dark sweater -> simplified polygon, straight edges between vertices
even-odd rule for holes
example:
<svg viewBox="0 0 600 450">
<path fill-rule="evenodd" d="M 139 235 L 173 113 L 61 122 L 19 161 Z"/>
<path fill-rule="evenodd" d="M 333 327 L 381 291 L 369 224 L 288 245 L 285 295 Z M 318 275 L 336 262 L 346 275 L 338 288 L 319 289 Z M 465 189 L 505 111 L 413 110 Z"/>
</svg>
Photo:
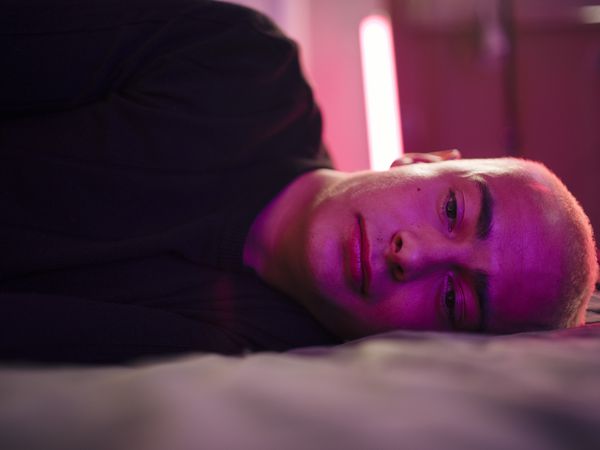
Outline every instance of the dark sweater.
<svg viewBox="0 0 600 450">
<path fill-rule="evenodd" d="M 0 50 L 4 66 L 0 76 L 0 357 L 5 359 L 107 363 L 137 358 L 195 351 L 233 354 L 248 351 L 277 350 L 336 342 L 302 307 L 264 284 L 242 264 L 243 241 L 256 214 L 284 187 L 304 172 L 331 165 L 321 143 L 321 116 L 299 66 L 297 48 L 267 18 L 246 8 L 218 2 L 186 0 L 80 0 L 45 2 L 20 0 L 0 13 Z"/>
</svg>

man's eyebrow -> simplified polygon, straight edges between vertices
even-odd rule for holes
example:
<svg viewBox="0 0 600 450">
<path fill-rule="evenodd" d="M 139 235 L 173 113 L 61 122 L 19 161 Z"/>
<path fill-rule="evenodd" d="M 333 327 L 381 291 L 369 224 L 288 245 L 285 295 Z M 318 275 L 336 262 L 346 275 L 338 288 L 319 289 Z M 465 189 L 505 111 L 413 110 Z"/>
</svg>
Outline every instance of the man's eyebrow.
<svg viewBox="0 0 600 450">
<path fill-rule="evenodd" d="M 480 312 L 479 317 L 479 323 L 478 327 L 479 331 L 486 331 L 489 318 L 489 274 L 478 270 L 474 272 L 473 278 L 473 282 L 475 294 L 479 307 Z"/>
<path fill-rule="evenodd" d="M 476 226 L 476 234 L 478 239 L 485 240 L 489 237 L 492 228 L 494 213 L 494 200 L 491 194 L 487 181 L 477 176 L 474 180 L 479 189 L 481 196 L 480 208 Z"/>
</svg>

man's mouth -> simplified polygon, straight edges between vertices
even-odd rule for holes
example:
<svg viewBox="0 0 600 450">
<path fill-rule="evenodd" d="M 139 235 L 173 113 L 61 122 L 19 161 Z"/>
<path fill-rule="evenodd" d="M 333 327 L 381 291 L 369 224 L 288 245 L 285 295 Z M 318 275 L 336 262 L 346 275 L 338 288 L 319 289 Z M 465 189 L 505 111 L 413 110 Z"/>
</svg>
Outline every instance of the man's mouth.
<svg viewBox="0 0 600 450">
<path fill-rule="evenodd" d="M 351 248 L 349 261 L 350 265 L 350 273 L 353 283 L 352 283 L 362 296 L 366 297 L 368 296 L 371 279 L 370 247 L 364 219 L 362 215 L 357 214 L 351 240 Z"/>
</svg>

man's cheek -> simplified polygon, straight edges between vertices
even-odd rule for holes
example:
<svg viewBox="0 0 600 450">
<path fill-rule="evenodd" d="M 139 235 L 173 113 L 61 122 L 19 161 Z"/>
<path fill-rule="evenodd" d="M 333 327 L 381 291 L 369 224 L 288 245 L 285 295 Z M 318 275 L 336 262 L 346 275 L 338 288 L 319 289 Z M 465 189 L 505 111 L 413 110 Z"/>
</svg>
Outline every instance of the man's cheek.
<svg viewBox="0 0 600 450">
<path fill-rule="evenodd" d="M 376 309 L 377 319 L 389 329 L 439 329 L 444 328 L 439 311 L 439 303 L 436 299 L 439 295 L 439 283 L 434 273 L 410 282 L 400 282 L 394 281 L 390 278 L 382 281 L 385 290 L 381 296 Z"/>
</svg>

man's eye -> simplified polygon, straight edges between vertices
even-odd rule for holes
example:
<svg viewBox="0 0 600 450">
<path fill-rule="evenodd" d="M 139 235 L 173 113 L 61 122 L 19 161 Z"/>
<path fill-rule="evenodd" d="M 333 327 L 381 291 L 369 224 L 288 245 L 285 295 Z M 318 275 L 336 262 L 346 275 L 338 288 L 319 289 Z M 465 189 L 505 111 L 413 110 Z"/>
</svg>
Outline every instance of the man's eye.
<svg viewBox="0 0 600 450">
<path fill-rule="evenodd" d="M 465 298 L 459 283 L 458 286 L 454 278 L 450 273 L 447 276 L 443 293 L 443 307 L 451 329 L 458 330 L 463 329 L 465 322 Z"/>
<path fill-rule="evenodd" d="M 446 287 L 444 294 L 444 306 L 448 315 L 451 325 L 454 327 L 456 323 L 456 293 L 453 279 L 449 276 L 447 280 Z"/>
<path fill-rule="evenodd" d="M 455 192 L 450 190 L 449 194 L 445 202 L 444 207 L 444 213 L 448 220 L 448 231 L 452 231 L 455 227 L 457 218 L 458 208 Z"/>
</svg>

